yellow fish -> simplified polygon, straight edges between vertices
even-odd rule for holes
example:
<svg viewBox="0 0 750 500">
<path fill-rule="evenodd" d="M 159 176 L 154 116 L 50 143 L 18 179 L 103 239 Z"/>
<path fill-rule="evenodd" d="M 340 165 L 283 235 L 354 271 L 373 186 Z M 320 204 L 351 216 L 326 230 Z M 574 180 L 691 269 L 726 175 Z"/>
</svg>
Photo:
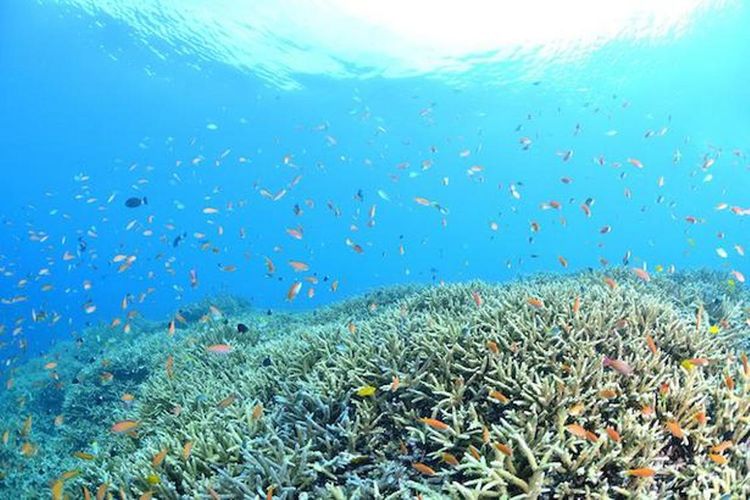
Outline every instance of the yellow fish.
<svg viewBox="0 0 750 500">
<path fill-rule="evenodd" d="M 360 397 L 370 397 L 374 395 L 376 391 L 375 387 L 370 385 L 366 385 L 356 390 L 356 395 Z"/>
<path fill-rule="evenodd" d="M 711 325 L 708 330 L 709 333 L 715 335 L 719 333 L 720 329 L 718 325 Z"/>
</svg>

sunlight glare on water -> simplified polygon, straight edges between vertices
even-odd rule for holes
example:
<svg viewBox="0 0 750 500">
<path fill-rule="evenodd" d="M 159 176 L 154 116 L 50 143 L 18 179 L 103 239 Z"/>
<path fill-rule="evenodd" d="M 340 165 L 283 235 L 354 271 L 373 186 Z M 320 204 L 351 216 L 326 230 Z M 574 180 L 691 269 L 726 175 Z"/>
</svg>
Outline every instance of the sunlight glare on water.
<svg viewBox="0 0 750 500">
<path fill-rule="evenodd" d="M 706 9 L 721 9 L 727 2 L 723 0 L 617 1 L 576 0 L 565 2 L 538 0 L 523 2 L 493 2 L 485 0 L 469 0 L 460 2 L 333 0 L 284 0 L 269 2 L 218 0 L 210 3 L 193 0 L 59 0 L 96 16 L 104 15 L 128 25 L 157 52 L 169 51 L 184 55 L 197 55 L 205 60 L 222 62 L 258 74 L 282 87 L 297 87 L 295 75 L 324 75 L 340 77 L 402 77 L 428 75 L 438 78 L 455 79 L 468 69 L 501 61 L 519 61 L 530 68 L 552 63 L 575 62 L 599 47 L 618 40 L 656 44 L 664 37 L 679 37 Z M 160 41 L 170 47 L 161 49 Z"/>
</svg>

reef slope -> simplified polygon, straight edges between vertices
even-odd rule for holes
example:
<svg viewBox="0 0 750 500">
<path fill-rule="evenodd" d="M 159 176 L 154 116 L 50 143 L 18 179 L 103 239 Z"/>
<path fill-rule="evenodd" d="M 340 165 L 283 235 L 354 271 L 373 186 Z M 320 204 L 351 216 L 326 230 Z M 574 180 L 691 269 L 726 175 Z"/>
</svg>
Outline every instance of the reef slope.
<svg viewBox="0 0 750 500">
<path fill-rule="evenodd" d="M 670 498 L 728 494 L 739 497 L 750 496 L 750 370 L 743 352 L 749 331 L 746 294 L 722 275 L 705 272 L 653 277 L 647 282 L 625 269 L 565 276 L 546 275 L 508 284 L 465 283 L 441 286 L 385 289 L 310 313 L 265 315 L 229 298 L 203 304 L 182 313 L 189 320 L 170 337 L 164 324 L 137 323 L 129 337 L 103 327 L 87 333 L 83 345 L 62 344 L 45 359 L 34 360 L 14 372 L 15 384 L 0 400 L 10 439 L 0 449 L 3 488 L 28 496 L 38 496 L 66 471 L 79 471 L 61 482 L 64 493 L 81 498 L 83 490 L 162 498 L 397 498 L 598 497 L 632 496 Z M 111 425 L 126 418 L 136 422 L 133 432 L 112 433 Z M 55 358 L 56 380 L 42 366 Z M 223 355 L 208 349 L 218 344 L 232 346 Z M 20 452 L 25 442 L 36 448 L 29 457 Z M 52 423 L 56 414 L 65 417 L 60 426 Z M 248 331 L 238 332 L 237 323 L 247 324 Z M 34 425 L 23 429 L 30 414 Z M 93 456 L 75 457 L 76 450 Z"/>
</svg>

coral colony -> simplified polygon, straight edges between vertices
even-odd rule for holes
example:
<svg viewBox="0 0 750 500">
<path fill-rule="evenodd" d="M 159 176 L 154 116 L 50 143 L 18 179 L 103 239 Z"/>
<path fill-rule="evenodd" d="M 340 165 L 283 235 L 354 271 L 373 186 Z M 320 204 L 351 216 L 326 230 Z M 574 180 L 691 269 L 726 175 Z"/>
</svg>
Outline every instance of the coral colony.
<svg viewBox="0 0 750 500">
<path fill-rule="evenodd" d="M 744 349 L 749 332 L 746 294 L 718 274 L 703 272 L 654 277 L 624 269 L 565 276 L 545 275 L 504 285 L 473 283 L 385 289 L 309 313 L 259 312 L 228 296 L 181 310 L 171 324 L 134 323 L 131 335 L 124 338 L 105 326 L 91 329 L 78 341 L 58 344 L 53 352 L 16 369 L 0 402 L 5 419 L 0 461 L 8 490 L 27 496 L 69 498 L 544 498 L 693 498 L 750 496 L 750 397 L 750 367 Z"/>
</svg>

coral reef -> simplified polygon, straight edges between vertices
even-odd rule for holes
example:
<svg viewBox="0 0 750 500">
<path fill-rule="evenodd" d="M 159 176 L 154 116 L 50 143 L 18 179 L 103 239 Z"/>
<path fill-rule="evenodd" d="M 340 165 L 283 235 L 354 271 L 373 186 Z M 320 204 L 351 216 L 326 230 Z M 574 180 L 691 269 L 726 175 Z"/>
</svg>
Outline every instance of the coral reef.
<svg viewBox="0 0 750 500">
<path fill-rule="evenodd" d="M 84 488 L 138 497 L 179 498 L 471 498 L 637 497 L 670 498 L 750 495 L 750 368 L 743 351 L 750 332 L 745 292 L 721 274 L 705 272 L 655 276 L 646 281 L 627 269 L 564 276 L 544 275 L 508 284 L 473 283 L 385 289 L 316 311 L 296 314 L 256 311 L 227 297 L 217 312 L 215 302 L 189 308 L 189 320 L 170 337 L 164 324 L 138 323 L 131 337 L 114 341 L 105 326 L 87 334 L 83 347 L 64 343 L 47 357 L 15 370 L 16 385 L 0 399 L 3 414 L 13 416 L 9 443 L 0 447 L 1 486 L 33 498 L 66 471 L 77 471 L 64 481 L 64 491 L 77 498 Z M 56 356 L 61 387 L 55 387 L 42 365 Z M 134 420 L 135 429 L 114 434 L 110 427 L 121 420 Z M 25 441 L 36 443 L 37 451 L 27 458 L 19 450 Z M 24 433 L 24 418 L 33 413 L 34 427 Z M 62 425 L 51 424 L 56 413 L 65 416 Z M 70 455 L 77 450 L 92 454 L 84 459 Z M 103 370 L 114 375 L 109 382 L 100 377 Z"/>
</svg>

